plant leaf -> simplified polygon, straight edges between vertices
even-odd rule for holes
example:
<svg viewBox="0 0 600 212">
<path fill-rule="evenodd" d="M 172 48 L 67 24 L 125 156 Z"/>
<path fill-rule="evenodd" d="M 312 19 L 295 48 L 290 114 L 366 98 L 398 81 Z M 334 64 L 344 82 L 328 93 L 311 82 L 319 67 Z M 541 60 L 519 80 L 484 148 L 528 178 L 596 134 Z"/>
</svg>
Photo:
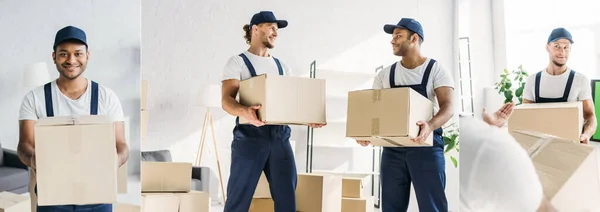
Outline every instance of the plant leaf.
<svg viewBox="0 0 600 212">
<path fill-rule="evenodd" d="M 452 156 L 450 156 L 450 158 L 452 161 L 455 168 L 458 166 L 458 161 L 456 160 L 457 159 Z"/>
</svg>

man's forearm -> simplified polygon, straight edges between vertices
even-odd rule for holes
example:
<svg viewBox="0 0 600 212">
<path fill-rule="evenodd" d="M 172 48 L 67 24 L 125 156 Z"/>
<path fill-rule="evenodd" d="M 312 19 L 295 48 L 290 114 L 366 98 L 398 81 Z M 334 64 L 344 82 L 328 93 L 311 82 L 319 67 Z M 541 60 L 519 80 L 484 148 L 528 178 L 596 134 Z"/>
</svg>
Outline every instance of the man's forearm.
<svg viewBox="0 0 600 212">
<path fill-rule="evenodd" d="M 240 103 L 236 101 L 233 97 L 229 96 L 225 96 L 227 97 L 223 97 L 222 103 L 223 105 L 223 109 L 228 113 L 233 116 L 240 116 L 246 108 L 247 107 L 240 104 Z"/>
<path fill-rule="evenodd" d="M 117 166 L 121 167 L 124 163 L 125 164 L 128 159 L 129 152 L 129 148 L 128 148 L 127 144 L 123 143 L 117 143 L 117 147 L 116 145 L 119 162 L 119 165 Z"/>
<path fill-rule="evenodd" d="M 32 166 L 31 161 L 32 158 L 35 152 L 34 153 L 34 149 L 32 145 L 23 144 L 19 144 L 17 149 L 17 153 L 18 157 L 22 163 L 30 167 Z"/>
<path fill-rule="evenodd" d="M 589 115 L 591 116 L 586 117 L 584 123 L 582 134 L 586 135 L 590 138 L 592 137 L 595 132 L 597 128 L 597 120 L 595 116 L 593 115 Z"/>
<path fill-rule="evenodd" d="M 437 114 L 430 120 L 429 119 L 428 124 L 432 130 L 438 129 L 448 122 L 453 115 L 453 110 L 451 105 L 446 105 L 442 107 L 441 107 Z"/>
</svg>

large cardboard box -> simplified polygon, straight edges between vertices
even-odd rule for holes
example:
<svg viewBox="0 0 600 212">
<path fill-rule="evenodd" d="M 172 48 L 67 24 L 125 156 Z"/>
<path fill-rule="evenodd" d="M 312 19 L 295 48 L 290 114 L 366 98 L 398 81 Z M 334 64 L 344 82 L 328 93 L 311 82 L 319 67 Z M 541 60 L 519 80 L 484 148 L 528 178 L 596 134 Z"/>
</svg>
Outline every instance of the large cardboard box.
<svg viewBox="0 0 600 212">
<path fill-rule="evenodd" d="M 342 212 L 373 212 L 374 210 L 373 197 L 368 197 L 364 198 L 342 198 Z"/>
<path fill-rule="evenodd" d="M 305 125 L 311 123 L 326 123 L 326 109 L 325 86 L 325 80 L 321 79 L 263 74 L 240 82 L 239 95 L 240 104 L 248 106 L 258 105 L 262 105 L 258 112 L 259 119 L 269 124 Z M 246 119 L 240 117 L 240 124 L 249 124 Z"/>
<path fill-rule="evenodd" d="M 183 162 L 149 162 L 143 161 L 141 167 L 141 192 L 189 192 L 191 189 L 191 180 L 192 164 Z"/>
<path fill-rule="evenodd" d="M 250 208 L 248 212 L 270 212 L 275 210 L 274 205 L 274 201 L 270 198 L 253 198 L 251 203 Z"/>
<path fill-rule="evenodd" d="M 363 180 L 362 178 L 350 177 L 343 177 L 342 180 L 342 197 L 349 198 L 361 198 L 364 196 L 363 193 Z"/>
<path fill-rule="evenodd" d="M 342 176 L 323 174 L 307 174 L 298 174 L 298 179 L 296 193 L 297 211 L 302 212 L 324 212 L 341 211 L 342 199 Z"/>
<path fill-rule="evenodd" d="M 24 196 L 4 191 L 0 193 L 0 212 L 29 212 L 30 210 L 30 202 L 28 196 Z"/>
<path fill-rule="evenodd" d="M 600 208 L 600 185 L 599 166 L 598 161 L 594 147 L 572 142 L 572 141 L 533 131 L 512 131 L 511 133 L 516 140 L 527 150 L 535 166 L 544 190 L 544 194 L 549 198 L 553 206 L 559 211 L 592 211 Z"/>
<path fill-rule="evenodd" d="M 142 200 L 141 207 L 143 212 L 210 212 L 210 198 L 208 193 L 197 191 L 191 191 L 188 193 L 142 193 Z"/>
<path fill-rule="evenodd" d="M 115 203 L 117 198 L 117 169 L 118 162 L 116 150 L 116 141 L 114 124 L 105 117 L 101 116 L 78 116 L 76 117 L 61 117 L 43 118 L 37 121 L 34 131 L 35 135 L 36 173 L 38 194 L 37 199 L 39 205 L 95 204 L 100 203 Z"/>
<path fill-rule="evenodd" d="M 582 102 L 566 102 L 564 103 L 550 103 L 522 104 L 515 107 L 513 112 L 508 121 L 508 127 L 509 131 L 520 130 L 531 130 L 552 135 L 579 143 L 579 139 L 583 126 L 583 117 Z"/>
<path fill-rule="evenodd" d="M 346 136 L 353 139 L 370 141 L 371 144 L 375 146 L 407 147 L 414 146 L 433 146 L 433 137 L 431 132 L 424 144 L 419 144 L 411 141 L 410 139 L 417 137 L 421 128 L 416 124 L 419 120 L 428 121 L 433 117 L 434 104 L 431 101 L 410 88 L 392 88 L 388 89 L 372 89 L 348 92 L 348 105 L 346 129 Z"/>
</svg>

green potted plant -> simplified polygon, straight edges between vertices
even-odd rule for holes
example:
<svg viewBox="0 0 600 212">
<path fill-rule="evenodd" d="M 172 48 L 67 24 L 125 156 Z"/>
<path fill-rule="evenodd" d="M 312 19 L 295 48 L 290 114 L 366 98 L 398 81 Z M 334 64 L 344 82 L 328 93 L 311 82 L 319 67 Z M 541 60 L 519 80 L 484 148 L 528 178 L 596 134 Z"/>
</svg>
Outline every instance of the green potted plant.
<svg viewBox="0 0 600 212">
<path fill-rule="evenodd" d="M 506 69 L 504 69 L 504 73 L 501 74 L 501 80 L 495 84 L 495 88 L 499 94 L 504 96 L 505 100 L 504 103 L 514 102 L 515 97 L 519 101 L 514 104 L 519 106 L 523 101 L 523 92 L 527 78 L 530 76 L 523 69 L 521 64 L 518 68 L 510 72 Z"/>
<path fill-rule="evenodd" d="M 445 155 L 451 151 L 454 150 L 459 153 L 459 131 L 457 125 L 453 123 L 443 128 L 444 129 L 443 138 L 445 147 L 444 148 L 444 153 Z M 450 156 L 450 159 L 453 163 L 454 167 L 458 167 L 458 161 L 454 156 Z"/>
</svg>

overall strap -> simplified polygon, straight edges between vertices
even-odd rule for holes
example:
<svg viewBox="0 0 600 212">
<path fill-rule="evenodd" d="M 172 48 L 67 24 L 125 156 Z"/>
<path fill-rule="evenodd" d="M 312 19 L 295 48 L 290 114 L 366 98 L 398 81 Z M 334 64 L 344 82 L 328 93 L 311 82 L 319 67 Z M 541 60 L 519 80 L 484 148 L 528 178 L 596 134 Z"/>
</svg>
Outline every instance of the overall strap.
<svg viewBox="0 0 600 212">
<path fill-rule="evenodd" d="M 44 85 L 45 104 L 46 112 L 46 116 L 48 117 L 52 117 L 54 116 L 53 109 L 52 95 L 51 82 L 48 82 L 48 83 Z"/>
<path fill-rule="evenodd" d="M 390 86 L 392 89 L 395 85 L 395 72 L 397 63 L 393 63 L 390 68 L 390 72 L 389 79 Z"/>
<path fill-rule="evenodd" d="M 277 58 L 273 57 L 277 65 L 278 70 L 279 74 L 280 75 L 284 75 L 283 69 L 281 64 L 280 62 Z"/>
<path fill-rule="evenodd" d="M 575 71 L 571 70 L 569 74 L 569 77 L 564 91 L 563 96 L 564 101 L 567 101 L 569 96 L 570 92 L 573 82 L 575 74 Z"/>
<path fill-rule="evenodd" d="M 256 72 L 253 66 L 247 56 L 242 53 L 238 55 L 242 58 L 245 64 L 249 70 L 251 75 L 251 77 L 253 77 L 257 76 Z"/>
<path fill-rule="evenodd" d="M 536 74 L 535 83 L 535 102 L 541 102 L 539 101 L 540 95 L 540 83 L 542 72 L 543 71 L 541 71 Z"/>
<path fill-rule="evenodd" d="M 90 115 L 98 115 L 98 103 L 99 95 L 98 87 L 98 83 L 91 81 L 91 100 Z"/>
<path fill-rule="evenodd" d="M 426 86 L 428 83 L 429 77 L 433 66 L 436 62 L 436 60 L 432 59 L 431 58 L 425 70 L 424 75 L 422 79 L 421 85 Z"/>
</svg>

